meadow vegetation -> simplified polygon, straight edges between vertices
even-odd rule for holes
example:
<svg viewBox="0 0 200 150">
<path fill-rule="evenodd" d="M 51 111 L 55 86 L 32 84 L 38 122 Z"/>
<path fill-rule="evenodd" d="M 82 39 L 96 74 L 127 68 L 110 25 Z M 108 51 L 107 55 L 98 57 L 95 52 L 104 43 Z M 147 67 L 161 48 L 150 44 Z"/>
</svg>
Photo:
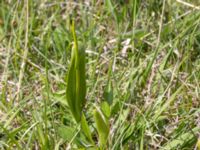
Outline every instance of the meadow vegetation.
<svg viewBox="0 0 200 150">
<path fill-rule="evenodd" d="M 0 149 L 5 150 L 23 149 L 32 150 L 67 150 L 71 149 L 102 150 L 152 150 L 156 149 L 163 150 L 171 150 L 178 149 L 183 150 L 200 149 L 200 2 L 195 0 L 67 0 L 0 0 Z"/>
</svg>

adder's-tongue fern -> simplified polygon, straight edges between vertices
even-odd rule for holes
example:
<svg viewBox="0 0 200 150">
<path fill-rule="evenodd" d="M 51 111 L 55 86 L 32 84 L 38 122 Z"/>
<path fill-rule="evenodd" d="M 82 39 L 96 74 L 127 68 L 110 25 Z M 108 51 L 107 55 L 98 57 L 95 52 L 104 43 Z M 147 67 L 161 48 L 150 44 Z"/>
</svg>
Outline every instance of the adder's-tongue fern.
<svg viewBox="0 0 200 150">
<path fill-rule="evenodd" d="M 75 26 L 73 21 L 72 26 L 72 32 L 74 41 L 71 54 L 71 62 L 68 74 L 67 81 L 67 89 L 66 91 L 67 101 L 72 114 L 77 122 L 80 122 L 82 114 L 82 110 L 84 106 L 86 100 L 85 98 L 86 92 L 86 88 L 85 69 L 85 50 L 83 49 L 79 49 L 78 44 L 78 43 L 75 31 Z"/>
</svg>

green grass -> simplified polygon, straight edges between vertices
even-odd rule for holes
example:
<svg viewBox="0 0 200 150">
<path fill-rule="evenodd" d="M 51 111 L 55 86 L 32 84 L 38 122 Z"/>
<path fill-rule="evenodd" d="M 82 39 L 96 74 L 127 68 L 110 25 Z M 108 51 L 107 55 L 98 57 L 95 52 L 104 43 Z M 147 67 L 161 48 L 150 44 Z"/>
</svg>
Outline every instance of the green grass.
<svg viewBox="0 0 200 150">
<path fill-rule="evenodd" d="M 200 149 L 200 12 L 200 3 L 196 0 L 162 0 L 148 0 L 144 1 L 136 0 L 108 0 L 56 1 L 44 0 L 40 1 L 28 0 L 24 1 L 12 0 L 2 0 L 0 4 L 0 107 L 0 149 L 4 150 L 23 149 L 59 150 L 74 149 L 100 149 L 119 150 L 123 149 L 146 150 L 152 149 L 168 150 L 181 149 L 185 150 Z"/>
</svg>

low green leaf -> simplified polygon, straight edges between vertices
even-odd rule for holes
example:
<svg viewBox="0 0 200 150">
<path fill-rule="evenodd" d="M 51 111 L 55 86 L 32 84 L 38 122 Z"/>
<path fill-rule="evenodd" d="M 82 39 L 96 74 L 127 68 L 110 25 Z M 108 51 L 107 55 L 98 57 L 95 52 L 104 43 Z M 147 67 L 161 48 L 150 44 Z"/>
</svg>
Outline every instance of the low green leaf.
<svg viewBox="0 0 200 150">
<path fill-rule="evenodd" d="M 59 126 L 57 130 L 58 135 L 63 139 L 67 141 L 70 141 L 73 137 L 75 133 L 75 129 L 73 128 L 62 125 L 63 126 Z"/>
<path fill-rule="evenodd" d="M 113 101 L 113 89 L 111 80 L 109 80 L 105 90 L 104 93 L 104 99 L 109 103 L 107 104 L 112 105 Z"/>
<path fill-rule="evenodd" d="M 105 147 L 106 144 L 108 139 L 109 133 L 109 125 L 104 116 L 102 112 L 97 108 L 96 108 L 94 112 L 94 117 L 97 130 L 99 137 L 99 143 L 101 148 Z"/>
<path fill-rule="evenodd" d="M 106 101 L 105 101 L 101 103 L 101 109 L 104 115 L 108 118 L 110 117 L 111 113 L 110 107 Z"/>
<path fill-rule="evenodd" d="M 113 115 L 117 114 L 120 110 L 121 106 L 120 107 L 120 102 L 118 101 L 116 102 L 115 102 L 111 109 L 111 115 Z"/>
<path fill-rule="evenodd" d="M 81 122 L 81 128 L 84 133 L 84 134 L 91 143 L 94 144 L 94 142 L 92 138 L 91 132 L 88 124 L 84 115 L 82 115 Z"/>
</svg>

